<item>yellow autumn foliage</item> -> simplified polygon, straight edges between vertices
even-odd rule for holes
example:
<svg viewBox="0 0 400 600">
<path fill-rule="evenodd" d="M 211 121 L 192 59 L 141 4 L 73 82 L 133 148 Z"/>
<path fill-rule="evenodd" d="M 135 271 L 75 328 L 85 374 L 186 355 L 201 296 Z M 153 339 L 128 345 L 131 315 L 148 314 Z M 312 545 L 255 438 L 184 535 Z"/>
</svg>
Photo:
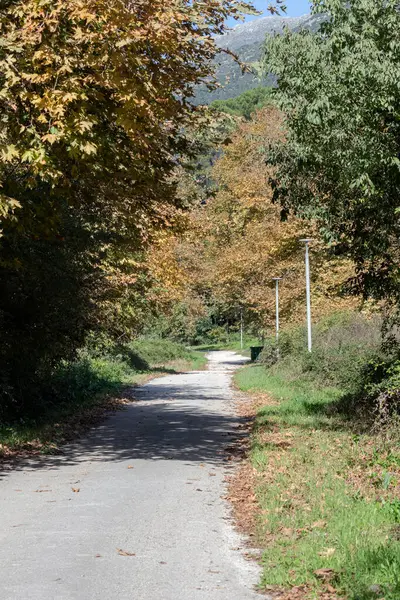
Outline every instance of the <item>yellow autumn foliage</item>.
<svg viewBox="0 0 400 600">
<path fill-rule="evenodd" d="M 316 319 L 330 312 L 354 307 L 358 300 L 338 295 L 339 287 L 354 273 L 351 262 L 334 258 L 332 249 L 326 247 L 318 237 L 316 227 L 312 221 L 303 221 L 293 216 L 282 222 L 279 207 L 272 203 L 272 190 L 269 182 L 273 169 L 265 163 L 265 148 L 272 142 L 284 137 L 281 115 L 275 107 L 269 106 L 256 114 L 251 122 L 242 122 L 212 171 L 218 187 L 217 195 L 192 213 L 192 228 L 185 241 L 181 242 L 181 251 L 192 288 L 205 290 L 228 311 L 242 306 L 250 318 L 262 328 L 272 327 L 275 317 L 275 285 L 271 278 L 283 277 L 280 287 L 281 316 L 284 324 L 303 322 L 305 310 L 305 281 L 304 246 L 299 240 L 307 236 L 314 239 L 311 249 L 312 291 L 313 315 Z"/>
</svg>

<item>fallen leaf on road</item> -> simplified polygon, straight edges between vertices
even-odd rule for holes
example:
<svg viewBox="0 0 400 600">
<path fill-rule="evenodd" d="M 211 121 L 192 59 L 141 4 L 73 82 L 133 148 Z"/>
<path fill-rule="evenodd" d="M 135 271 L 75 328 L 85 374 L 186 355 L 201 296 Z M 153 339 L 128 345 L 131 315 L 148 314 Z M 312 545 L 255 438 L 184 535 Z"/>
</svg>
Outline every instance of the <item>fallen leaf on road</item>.
<svg viewBox="0 0 400 600">
<path fill-rule="evenodd" d="M 136 554 L 135 553 L 131 553 L 127 551 L 122 550 L 117 548 L 117 553 L 121 556 L 136 556 Z"/>
</svg>

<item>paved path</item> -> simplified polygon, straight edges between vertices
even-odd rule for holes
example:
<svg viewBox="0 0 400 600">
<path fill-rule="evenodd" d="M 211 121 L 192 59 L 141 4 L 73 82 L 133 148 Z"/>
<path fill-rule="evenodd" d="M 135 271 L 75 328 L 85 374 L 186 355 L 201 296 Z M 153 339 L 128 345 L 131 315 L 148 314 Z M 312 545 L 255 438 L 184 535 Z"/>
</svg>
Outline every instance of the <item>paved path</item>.
<svg viewBox="0 0 400 600">
<path fill-rule="evenodd" d="M 243 359 L 230 352 L 210 353 L 210 371 L 167 376 L 153 381 L 138 390 L 138 402 L 110 418 L 87 438 L 67 447 L 62 456 L 43 457 L 20 466 L 19 470 L 0 475 L 0 599 L 5 600 L 248 600 L 259 598 L 251 589 L 257 581 L 257 570 L 253 563 L 245 561 L 240 550 L 241 541 L 230 525 L 228 508 L 223 498 L 225 469 L 223 448 L 230 442 L 238 420 L 234 415 L 230 386 L 231 372 Z M 119 555 L 118 549 L 135 556 Z"/>
</svg>

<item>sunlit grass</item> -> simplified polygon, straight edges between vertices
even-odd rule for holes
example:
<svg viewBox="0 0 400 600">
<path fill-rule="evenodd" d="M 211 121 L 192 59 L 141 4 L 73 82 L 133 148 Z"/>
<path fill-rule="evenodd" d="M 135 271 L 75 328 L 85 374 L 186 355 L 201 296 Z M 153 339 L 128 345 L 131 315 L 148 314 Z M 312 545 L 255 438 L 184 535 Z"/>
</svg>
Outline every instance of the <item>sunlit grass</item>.
<svg viewBox="0 0 400 600">
<path fill-rule="evenodd" d="M 259 529 L 259 541 L 264 546 L 262 586 L 285 586 L 309 585 L 311 597 L 316 597 L 325 586 L 316 573 L 321 569 L 331 569 L 329 584 L 350 600 L 368 600 L 373 599 L 400 600 L 400 502 L 396 493 L 398 486 L 397 453 L 390 452 L 393 476 L 390 480 L 385 475 L 387 467 L 380 459 L 386 454 L 375 449 L 380 442 L 369 434 L 356 435 L 347 420 L 331 408 L 342 393 L 334 388 L 314 389 L 308 381 L 298 380 L 287 381 L 279 376 L 277 368 L 272 377 L 263 366 L 249 366 L 237 373 L 235 382 L 244 391 L 269 393 L 271 400 L 265 399 L 266 406 L 258 413 L 252 444 L 252 462 L 260 474 L 257 495 L 260 506 Z M 370 478 L 375 471 L 378 477 Z"/>
<path fill-rule="evenodd" d="M 246 356 L 250 356 L 250 348 L 253 346 L 260 346 L 261 344 L 257 338 L 245 336 L 243 342 L 243 349 L 241 346 L 241 341 L 238 336 L 234 336 L 229 342 L 204 344 L 202 345 L 192 347 L 192 349 L 205 352 L 212 351 L 217 351 L 224 350 L 233 351 L 239 354 Z"/>
</svg>

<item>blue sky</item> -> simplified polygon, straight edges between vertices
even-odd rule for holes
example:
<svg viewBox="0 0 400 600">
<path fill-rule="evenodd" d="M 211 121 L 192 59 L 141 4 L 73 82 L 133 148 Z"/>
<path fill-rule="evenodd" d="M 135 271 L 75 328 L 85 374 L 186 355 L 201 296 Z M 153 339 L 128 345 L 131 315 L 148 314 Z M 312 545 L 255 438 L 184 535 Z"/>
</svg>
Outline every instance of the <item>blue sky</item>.
<svg viewBox="0 0 400 600">
<path fill-rule="evenodd" d="M 310 2 L 307 0 L 286 0 L 287 10 L 287 16 L 300 16 L 306 14 L 310 12 Z M 273 2 L 266 0 L 254 0 L 253 3 L 257 9 L 263 12 L 263 16 L 270 16 L 270 14 L 267 10 L 267 6 Z M 228 22 L 230 26 L 235 25 L 238 23 L 231 19 Z M 247 17 L 246 21 L 252 20 L 259 17 Z"/>
</svg>

